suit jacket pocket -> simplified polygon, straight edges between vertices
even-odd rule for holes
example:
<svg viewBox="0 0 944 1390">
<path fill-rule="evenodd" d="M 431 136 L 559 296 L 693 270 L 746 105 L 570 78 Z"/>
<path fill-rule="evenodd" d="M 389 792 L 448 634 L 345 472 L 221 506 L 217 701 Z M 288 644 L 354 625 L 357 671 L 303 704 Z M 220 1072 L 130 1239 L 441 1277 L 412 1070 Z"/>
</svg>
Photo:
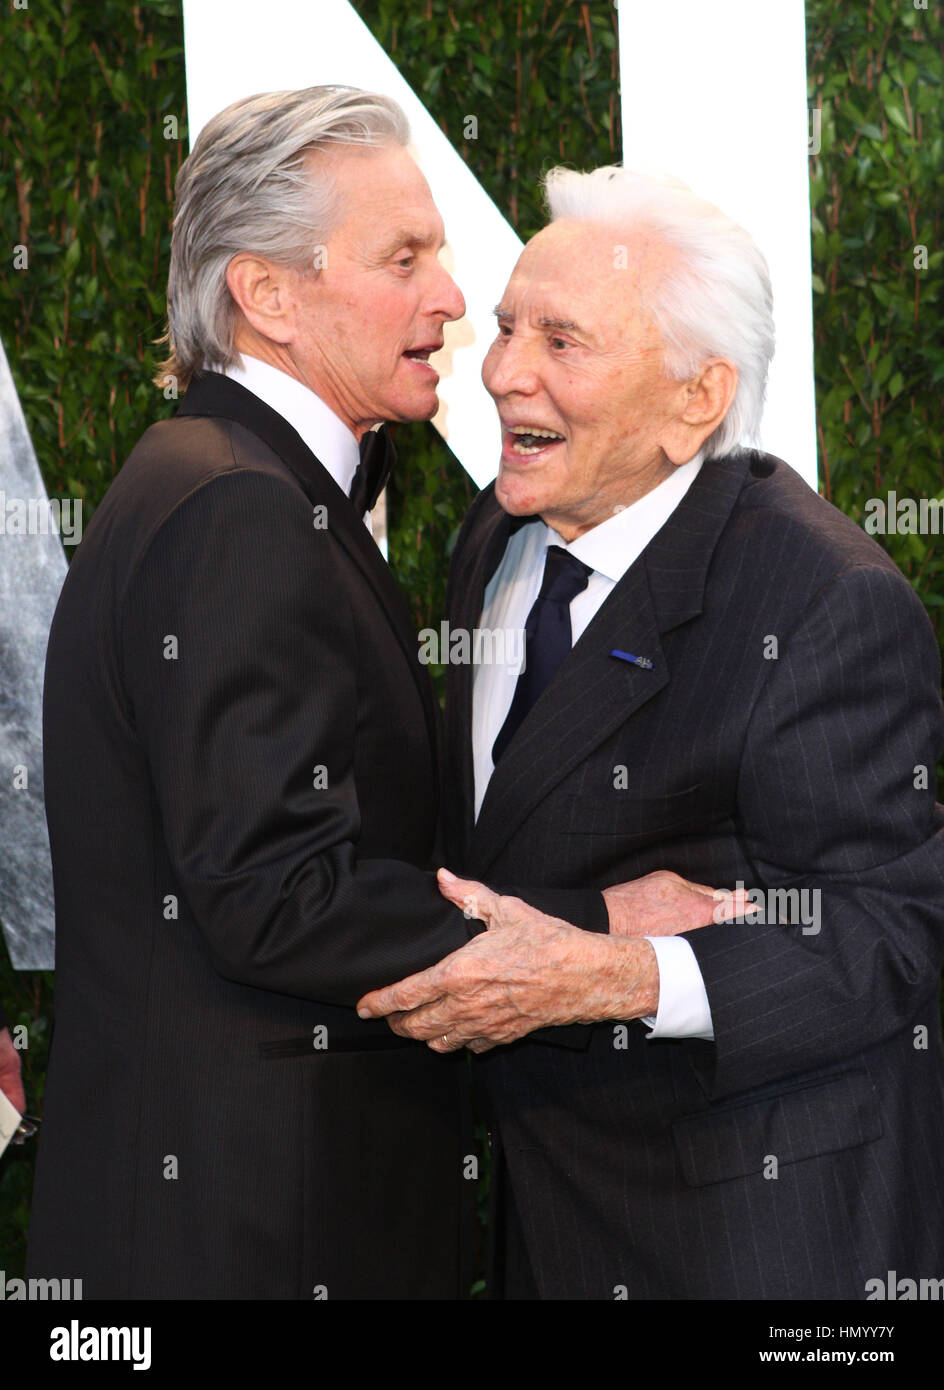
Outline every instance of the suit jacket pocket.
<svg viewBox="0 0 944 1390">
<path fill-rule="evenodd" d="M 714 818 L 707 789 L 699 783 L 677 791 L 641 796 L 632 791 L 608 787 L 598 794 L 576 793 L 569 796 L 568 832 L 577 835 L 617 835 L 633 839 L 666 837 L 702 826 Z"/>
<path fill-rule="evenodd" d="M 779 1167 L 871 1142 L 882 1136 L 883 1128 L 870 1079 L 864 1070 L 858 1069 L 753 1101 L 746 1100 L 675 1120 L 672 1126 L 675 1148 L 686 1184 L 699 1187 L 751 1175 L 760 1177 L 772 1156 Z"/>
</svg>

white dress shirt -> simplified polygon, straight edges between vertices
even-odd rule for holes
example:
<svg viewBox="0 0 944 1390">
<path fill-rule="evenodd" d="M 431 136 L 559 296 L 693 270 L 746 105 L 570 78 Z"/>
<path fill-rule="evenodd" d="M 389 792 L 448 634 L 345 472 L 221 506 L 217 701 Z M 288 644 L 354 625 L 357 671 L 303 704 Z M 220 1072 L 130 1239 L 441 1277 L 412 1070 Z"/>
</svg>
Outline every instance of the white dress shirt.
<svg viewBox="0 0 944 1390">
<path fill-rule="evenodd" d="M 346 495 L 350 494 L 351 483 L 360 460 L 359 446 L 355 435 L 316 394 L 301 382 L 274 366 L 243 353 L 241 366 L 231 366 L 224 369 L 223 373 L 253 393 L 285 419 L 296 431 Z M 369 529 L 369 513 L 364 517 Z"/>
<path fill-rule="evenodd" d="M 652 491 L 568 544 L 540 519 L 521 527 L 510 539 L 504 555 L 485 592 L 480 626 L 493 632 L 523 633 L 528 615 L 540 591 L 548 545 L 559 545 L 592 569 L 586 588 L 570 602 L 572 644 L 577 642 L 609 594 L 680 503 L 702 467 L 700 460 L 680 466 Z M 648 1037 L 714 1037 L 710 1009 L 702 976 L 690 944 L 681 937 L 647 938 L 655 950 L 659 973 L 659 1002 L 657 1018 L 644 1020 L 652 1027 Z M 473 677 L 473 745 L 475 788 L 475 815 L 477 819 L 493 769 L 492 748 L 510 709 L 521 663 L 510 659 L 507 664 L 477 663 Z"/>
</svg>

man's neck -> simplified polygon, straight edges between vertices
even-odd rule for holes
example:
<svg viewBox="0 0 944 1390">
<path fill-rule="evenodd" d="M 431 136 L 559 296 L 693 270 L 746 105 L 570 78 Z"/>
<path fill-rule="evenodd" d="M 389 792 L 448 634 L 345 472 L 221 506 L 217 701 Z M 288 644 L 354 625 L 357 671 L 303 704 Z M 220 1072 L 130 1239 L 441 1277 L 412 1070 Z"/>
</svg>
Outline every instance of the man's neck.
<svg viewBox="0 0 944 1390">
<path fill-rule="evenodd" d="M 677 474 L 676 465 L 666 460 L 650 474 L 615 492 L 606 498 L 594 498 L 584 514 L 562 514 L 549 511 L 541 514 L 541 519 L 568 544 L 607 521 L 614 515 L 627 510 L 660 487 Z"/>
<path fill-rule="evenodd" d="M 308 378 L 300 369 L 288 346 L 273 342 L 251 332 L 237 331 L 234 341 L 234 347 L 239 353 L 256 359 L 284 373 L 314 393 L 338 418 L 351 431 L 358 443 L 369 427 L 369 423 L 351 421 L 334 397 L 326 382 Z"/>
</svg>

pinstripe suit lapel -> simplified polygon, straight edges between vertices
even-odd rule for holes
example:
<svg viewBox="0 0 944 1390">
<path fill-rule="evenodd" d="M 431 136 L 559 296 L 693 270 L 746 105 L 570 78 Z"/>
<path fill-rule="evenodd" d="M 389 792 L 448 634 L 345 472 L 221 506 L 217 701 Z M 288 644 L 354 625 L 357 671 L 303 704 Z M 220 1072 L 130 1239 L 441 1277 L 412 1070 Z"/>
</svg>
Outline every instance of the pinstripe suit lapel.
<svg viewBox="0 0 944 1390">
<path fill-rule="evenodd" d="M 527 717 L 492 776 L 472 837 L 472 856 L 477 874 L 484 875 L 512 836 L 541 801 L 608 736 L 665 687 L 670 678 L 660 636 L 701 613 L 709 564 L 721 533 L 747 477 L 752 455 L 746 453 L 707 463 L 675 512 L 605 601 Z M 653 665 L 646 668 L 610 655 L 615 649 L 648 659 Z M 465 728 L 471 728 L 471 681 L 466 677 L 469 689 Z M 468 598 L 481 604 L 480 589 Z"/>
<path fill-rule="evenodd" d="M 483 874 L 530 813 L 574 767 L 585 761 L 600 742 L 666 685 L 668 679 L 644 562 L 641 556 L 599 611 L 530 712 L 492 775 L 473 835 L 473 859 L 478 873 Z M 654 664 L 648 670 L 609 655 L 614 648 L 647 657 Z"/>
</svg>

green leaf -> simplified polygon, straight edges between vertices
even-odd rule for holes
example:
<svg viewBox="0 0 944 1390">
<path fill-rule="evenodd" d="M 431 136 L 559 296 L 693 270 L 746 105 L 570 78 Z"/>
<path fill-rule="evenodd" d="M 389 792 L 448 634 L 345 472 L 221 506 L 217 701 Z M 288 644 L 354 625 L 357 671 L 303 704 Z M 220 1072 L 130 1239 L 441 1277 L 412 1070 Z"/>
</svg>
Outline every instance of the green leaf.
<svg viewBox="0 0 944 1390">
<path fill-rule="evenodd" d="M 910 129 L 903 109 L 894 103 L 887 103 L 885 109 L 889 120 L 901 130 L 910 135 Z"/>
</svg>

